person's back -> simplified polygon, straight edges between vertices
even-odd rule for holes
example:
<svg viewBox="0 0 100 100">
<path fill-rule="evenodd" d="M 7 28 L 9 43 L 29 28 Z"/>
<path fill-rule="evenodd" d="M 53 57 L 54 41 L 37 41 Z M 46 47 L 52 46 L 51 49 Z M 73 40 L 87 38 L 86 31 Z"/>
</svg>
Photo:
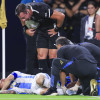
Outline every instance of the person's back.
<svg viewBox="0 0 100 100">
<path fill-rule="evenodd" d="M 71 45 L 66 45 L 60 48 L 57 53 L 57 57 L 60 58 L 66 59 L 69 60 L 77 59 L 78 60 L 86 60 L 92 63 L 96 63 L 96 60 L 94 58 L 87 49 L 81 46 L 77 45 L 73 45 L 75 44 Z"/>
<path fill-rule="evenodd" d="M 81 43 L 79 43 L 79 45 L 84 47 L 88 49 L 90 53 L 91 53 L 98 63 L 98 66 L 100 66 L 100 48 L 97 46 L 91 43 L 85 42 Z"/>
</svg>

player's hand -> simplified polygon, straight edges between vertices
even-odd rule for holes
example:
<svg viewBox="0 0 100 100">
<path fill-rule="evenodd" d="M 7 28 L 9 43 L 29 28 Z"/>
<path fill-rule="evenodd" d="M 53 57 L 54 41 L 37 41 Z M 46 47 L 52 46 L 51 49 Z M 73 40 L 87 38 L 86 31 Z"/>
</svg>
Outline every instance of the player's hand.
<svg viewBox="0 0 100 100">
<path fill-rule="evenodd" d="M 96 33 L 95 39 L 100 40 L 100 33 Z"/>
<path fill-rule="evenodd" d="M 55 32 L 54 29 L 50 29 L 49 31 L 48 29 L 48 33 L 50 36 L 51 37 L 57 34 L 59 32 Z"/>
<path fill-rule="evenodd" d="M 36 30 L 32 29 L 27 29 L 26 32 L 26 34 L 30 36 L 34 36 Z"/>
</svg>

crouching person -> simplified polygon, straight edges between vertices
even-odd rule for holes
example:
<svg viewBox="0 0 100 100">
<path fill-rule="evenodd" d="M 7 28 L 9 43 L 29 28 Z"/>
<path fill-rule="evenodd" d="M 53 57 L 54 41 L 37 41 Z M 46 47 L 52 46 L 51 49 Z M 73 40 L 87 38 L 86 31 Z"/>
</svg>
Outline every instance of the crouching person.
<svg viewBox="0 0 100 100">
<path fill-rule="evenodd" d="M 51 79 L 50 88 L 42 95 L 50 95 L 57 92 L 56 89 L 57 81 L 59 80 L 59 76 L 61 81 L 61 86 L 64 91 L 65 91 L 65 84 L 64 82 L 66 78 L 66 75 L 69 75 L 69 73 L 73 74 L 75 77 L 79 78 L 82 85 L 82 89 L 83 95 L 98 95 L 97 86 L 96 88 L 97 84 L 98 83 L 94 84 L 96 82 L 91 82 L 93 81 L 97 81 L 95 80 L 97 75 L 96 76 L 97 72 L 97 63 L 95 59 L 89 51 L 84 47 L 77 45 L 71 44 L 73 45 L 68 44 L 69 45 L 63 45 L 66 41 L 66 44 L 69 42 L 65 40 L 63 43 L 62 40 L 58 41 L 57 39 L 56 41 L 56 45 L 58 50 L 57 54 L 57 58 L 58 56 L 59 58 L 54 59 L 52 63 L 51 75 Z M 64 73 L 62 77 L 60 76 L 61 72 L 61 71 L 65 72 L 65 76 Z M 91 89 L 90 86 L 90 82 L 91 84 Z M 62 57 L 60 56 L 61 54 L 62 56 Z"/>
</svg>

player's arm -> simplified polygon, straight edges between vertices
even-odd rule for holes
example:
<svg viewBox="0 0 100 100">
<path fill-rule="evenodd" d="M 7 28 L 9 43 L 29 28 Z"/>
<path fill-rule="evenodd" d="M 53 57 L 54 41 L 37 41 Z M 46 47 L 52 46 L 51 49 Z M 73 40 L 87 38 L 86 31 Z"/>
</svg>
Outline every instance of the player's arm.
<svg viewBox="0 0 100 100">
<path fill-rule="evenodd" d="M 56 34 L 57 34 L 63 23 L 65 18 L 65 15 L 62 13 L 55 10 L 54 9 L 53 13 L 50 18 L 53 19 L 57 20 L 57 23 L 54 29 L 52 29 L 48 30 L 48 34 L 52 36 L 51 37 Z"/>
<path fill-rule="evenodd" d="M 6 90 L 10 85 L 12 80 L 14 80 L 14 75 L 10 74 L 5 80 L 4 84 L 1 90 Z"/>
<path fill-rule="evenodd" d="M 55 10 L 54 9 L 52 16 L 49 18 L 57 20 L 57 25 L 56 25 L 59 29 L 61 27 L 64 21 L 65 15 L 62 13 Z"/>
<path fill-rule="evenodd" d="M 0 94 L 15 94 L 17 93 L 13 90 L 2 90 L 1 89 Z"/>
<path fill-rule="evenodd" d="M 100 40 L 100 15 L 97 14 L 96 17 L 95 22 L 96 34 L 95 38 L 98 40 Z"/>
<path fill-rule="evenodd" d="M 56 29 L 52 29 L 48 30 L 48 34 L 52 36 L 58 33 L 58 29 L 62 26 L 65 16 L 64 14 L 55 10 L 52 10 L 52 8 L 46 4 L 41 4 L 41 6 L 39 10 L 38 8 L 39 14 L 40 17 L 41 15 L 41 18 L 46 18 L 44 19 L 48 18 L 52 19 L 57 20 L 57 24 L 55 28 Z"/>
<path fill-rule="evenodd" d="M 35 30 L 27 27 L 26 25 L 23 26 L 23 30 L 27 35 L 32 36 L 34 36 L 35 32 Z"/>
</svg>

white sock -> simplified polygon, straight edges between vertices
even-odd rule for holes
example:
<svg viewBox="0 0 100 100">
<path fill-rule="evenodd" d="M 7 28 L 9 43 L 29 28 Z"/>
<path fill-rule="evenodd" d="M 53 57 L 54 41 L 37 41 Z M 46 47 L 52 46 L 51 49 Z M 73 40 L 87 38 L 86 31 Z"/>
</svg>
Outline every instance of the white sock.
<svg viewBox="0 0 100 100">
<path fill-rule="evenodd" d="M 50 88 L 50 80 L 46 78 L 45 78 L 43 83 L 43 87 L 44 86 L 48 88 Z"/>
<path fill-rule="evenodd" d="M 61 86 L 62 89 L 64 94 L 66 94 L 66 92 L 67 88 L 65 86 Z"/>
<path fill-rule="evenodd" d="M 70 88 L 69 89 L 73 91 L 78 91 L 79 85 L 75 84 L 76 85 Z"/>
</svg>

